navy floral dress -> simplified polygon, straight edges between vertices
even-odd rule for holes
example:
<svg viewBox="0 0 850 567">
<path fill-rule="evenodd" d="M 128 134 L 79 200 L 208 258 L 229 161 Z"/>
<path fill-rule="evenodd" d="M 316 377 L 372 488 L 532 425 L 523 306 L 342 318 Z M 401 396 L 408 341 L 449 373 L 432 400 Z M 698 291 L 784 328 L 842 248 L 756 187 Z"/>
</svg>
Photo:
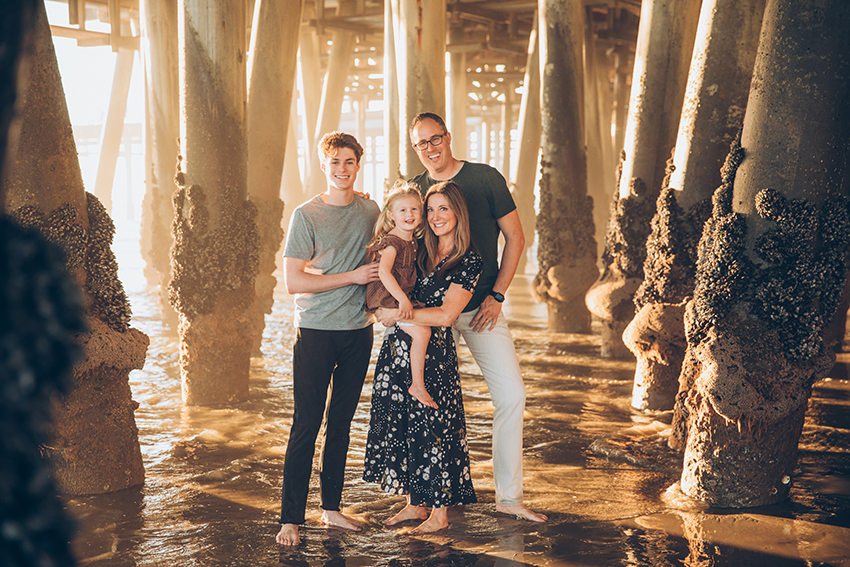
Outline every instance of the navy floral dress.
<svg viewBox="0 0 850 567">
<path fill-rule="evenodd" d="M 394 494 L 409 494 L 411 505 L 427 507 L 444 507 L 477 502 L 471 480 L 465 418 L 455 344 L 450 327 L 433 327 L 426 357 L 424 375 L 426 389 L 438 405 L 436 409 L 425 406 L 408 393 L 412 381 L 410 363 L 410 337 L 396 326 L 387 330 L 376 365 L 371 404 L 371 413 L 365 459 L 364 480 L 377 483 L 387 492 Z M 440 307 L 450 284 L 456 283 L 472 293 L 482 268 L 482 260 L 476 252 L 469 251 L 451 273 L 439 279 L 436 274 L 442 263 L 431 273 L 419 279 L 412 295 L 427 307 Z"/>
</svg>

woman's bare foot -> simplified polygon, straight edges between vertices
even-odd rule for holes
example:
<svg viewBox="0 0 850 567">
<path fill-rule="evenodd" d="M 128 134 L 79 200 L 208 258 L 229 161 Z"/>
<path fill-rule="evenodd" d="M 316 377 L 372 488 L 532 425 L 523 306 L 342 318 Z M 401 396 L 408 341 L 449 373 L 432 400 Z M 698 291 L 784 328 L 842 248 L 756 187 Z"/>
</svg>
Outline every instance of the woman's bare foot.
<svg viewBox="0 0 850 567">
<path fill-rule="evenodd" d="M 416 383 L 409 388 L 409 393 L 425 406 L 431 407 L 436 409 L 438 407 L 436 403 L 428 393 L 424 386 L 419 387 Z"/>
<path fill-rule="evenodd" d="M 496 511 L 498 512 L 516 516 L 519 519 L 524 519 L 539 523 L 546 522 L 549 518 L 545 515 L 540 513 L 536 513 L 532 511 L 523 504 L 511 506 L 504 506 L 496 505 Z"/>
<path fill-rule="evenodd" d="M 425 520 L 428 516 L 427 512 L 424 508 L 407 504 L 401 511 L 385 522 L 385 525 L 390 526 L 409 520 Z"/>
<path fill-rule="evenodd" d="M 412 530 L 410 533 L 417 534 L 431 533 L 439 531 L 448 527 L 449 525 L 447 518 L 447 508 L 434 508 L 429 518 L 424 522 Z"/>
<path fill-rule="evenodd" d="M 343 515 L 340 511 L 323 510 L 322 517 L 322 521 L 325 525 L 338 527 L 355 531 L 360 531 L 362 528 L 362 524 L 358 521 Z"/>
<path fill-rule="evenodd" d="M 282 524 L 280 530 L 276 536 L 276 542 L 281 545 L 290 546 L 298 545 L 300 542 L 298 525 L 294 524 Z"/>
</svg>

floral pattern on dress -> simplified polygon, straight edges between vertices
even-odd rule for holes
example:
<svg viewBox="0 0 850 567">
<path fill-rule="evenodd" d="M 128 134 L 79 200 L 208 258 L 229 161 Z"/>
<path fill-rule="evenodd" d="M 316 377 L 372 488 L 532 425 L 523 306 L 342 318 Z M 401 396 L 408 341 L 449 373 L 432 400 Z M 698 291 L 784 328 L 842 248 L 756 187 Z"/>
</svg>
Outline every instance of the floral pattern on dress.
<svg viewBox="0 0 850 567">
<path fill-rule="evenodd" d="M 386 492 L 393 494 L 409 494 L 411 503 L 416 506 L 441 507 L 477 502 L 471 479 L 465 419 L 456 350 L 450 327 L 432 327 L 425 362 L 425 387 L 438 405 L 437 409 L 426 407 L 408 393 L 412 380 L 410 365 L 410 336 L 397 326 L 387 330 L 375 368 L 370 420 L 365 459 L 364 480 L 379 483 Z M 477 253 L 469 251 L 450 274 L 439 277 L 436 272 L 442 267 L 443 261 L 429 274 L 419 279 L 412 295 L 429 307 L 440 307 L 450 285 L 455 282 L 471 293 L 477 281 L 483 264 Z"/>
</svg>

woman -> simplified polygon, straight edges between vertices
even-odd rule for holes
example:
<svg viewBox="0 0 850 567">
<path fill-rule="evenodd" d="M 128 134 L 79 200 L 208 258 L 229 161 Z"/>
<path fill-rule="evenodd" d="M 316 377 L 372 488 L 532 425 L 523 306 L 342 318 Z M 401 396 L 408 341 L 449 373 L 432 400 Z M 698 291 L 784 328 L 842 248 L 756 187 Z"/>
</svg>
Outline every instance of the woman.
<svg viewBox="0 0 850 567">
<path fill-rule="evenodd" d="M 424 373 L 426 390 L 437 404 L 436 409 L 421 405 L 407 392 L 411 384 L 410 337 L 393 326 L 398 319 L 398 309 L 380 309 L 377 316 L 388 329 L 376 364 L 370 422 L 365 460 L 364 480 L 379 483 L 386 492 L 407 495 L 408 505 L 386 523 L 392 525 L 408 520 L 424 520 L 412 533 L 429 533 L 448 527 L 447 506 L 477 502 L 471 482 L 465 420 L 459 377 L 456 350 L 450 327 L 470 299 L 482 267 L 481 257 L 472 249 L 466 204 L 459 187 L 451 180 L 433 186 L 426 195 L 425 204 L 428 225 L 418 257 L 420 277 L 411 297 L 424 303 L 425 307 L 413 310 L 413 318 L 404 321 L 432 327 Z M 432 508 L 430 517 L 425 507 Z"/>
</svg>

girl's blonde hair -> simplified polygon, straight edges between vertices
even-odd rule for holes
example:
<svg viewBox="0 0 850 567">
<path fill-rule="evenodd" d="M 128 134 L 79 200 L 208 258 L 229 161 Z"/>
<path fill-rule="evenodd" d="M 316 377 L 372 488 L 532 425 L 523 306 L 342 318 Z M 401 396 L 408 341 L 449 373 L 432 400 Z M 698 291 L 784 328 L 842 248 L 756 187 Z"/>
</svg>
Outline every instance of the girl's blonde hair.
<svg viewBox="0 0 850 567">
<path fill-rule="evenodd" d="M 438 275 L 440 278 L 455 267 L 472 247 L 469 216 L 466 200 L 459 186 L 453 181 L 445 181 L 434 185 L 429 189 L 425 197 L 426 219 L 428 202 L 431 196 L 435 194 L 442 194 L 448 202 L 450 207 L 456 218 L 456 226 L 454 238 L 454 249 L 448 256 Z M 438 238 L 431 230 L 426 220 L 429 229 L 425 231 L 423 239 L 425 246 L 420 246 L 418 250 L 418 262 L 421 272 L 428 275 L 436 266 L 435 260 L 438 254 Z"/>
<path fill-rule="evenodd" d="M 390 214 L 395 203 L 401 199 L 407 197 L 414 197 L 420 204 L 421 221 L 426 217 L 421 207 L 422 203 L 422 198 L 420 193 L 416 186 L 407 182 L 402 179 L 398 179 L 391 189 L 384 206 L 375 225 L 372 238 L 367 247 L 372 247 L 391 231 L 395 226 Z M 424 228 L 424 222 L 420 222 L 420 226 L 414 231 L 414 238 L 421 238 Z"/>
</svg>

